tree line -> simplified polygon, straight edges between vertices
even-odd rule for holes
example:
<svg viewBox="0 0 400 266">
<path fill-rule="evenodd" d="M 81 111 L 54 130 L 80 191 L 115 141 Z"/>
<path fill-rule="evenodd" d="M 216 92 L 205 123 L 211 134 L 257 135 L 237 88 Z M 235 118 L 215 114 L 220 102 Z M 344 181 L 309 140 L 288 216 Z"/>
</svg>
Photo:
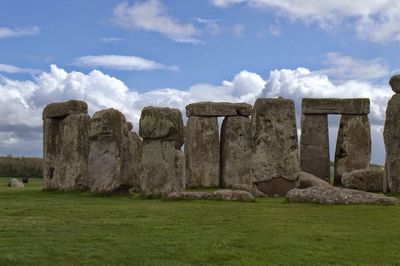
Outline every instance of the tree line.
<svg viewBox="0 0 400 266">
<path fill-rule="evenodd" d="M 42 158 L 26 157 L 14 157 L 9 155 L 7 156 L 0 156 L 0 176 L 5 177 L 43 177 L 42 170 L 43 162 Z"/>
</svg>

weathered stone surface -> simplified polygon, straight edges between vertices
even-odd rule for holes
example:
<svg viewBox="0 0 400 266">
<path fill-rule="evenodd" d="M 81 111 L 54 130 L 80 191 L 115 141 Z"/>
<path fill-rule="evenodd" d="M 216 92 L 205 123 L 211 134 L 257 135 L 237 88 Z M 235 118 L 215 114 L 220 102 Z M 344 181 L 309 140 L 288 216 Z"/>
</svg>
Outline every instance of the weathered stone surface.
<svg viewBox="0 0 400 266">
<path fill-rule="evenodd" d="M 132 161 L 127 143 L 128 128 L 123 114 L 117 110 L 111 108 L 99 111 L 94 114 L 90 122 L 90 127 L 89 138 L 90 142 L 89 159 L 89 174 L 90 188 L 92 192 L 112 194 L 117 193 L 127 193 L 132 183 L 132 173 L 133 171 L 131 167 Z"/>
<path fill-rule="evenodd" d="M 328 182 L 330 179 L 330 168 L 329 145 L 328 119 L 326 114 L 303 114 L 301 120 L 301 128 L 300 151 L 300 163 L 302 171 L 312 174 Z"/>
<path fill-rule="evenodd" d="M 57 102 L 49 104 L 44 108 L 42 116 L 43 119 L 50 118 L 64 118 L 69 115 L 72 114 L 87 114 L 88 110 L 88 107 L 86 103 L 82 101 L 74 100 L 69 100 L 71 101 L 61 102 Z"/>
<path fill-rule="evenodd" d="M 398 205 L 398 200 L 394 198 L 383 196 L 385 195 L 343 188 L 330 186 L 330 187 L 313 186 L 308 188 L 302 189 L 293 189 L 287 193 L 286 198 L 289 202 L 308 203 L 331 204 L 372 204 L 393 205 Z"/>
<path fill-rule="evenodd" d="M 134 132 L 129 132 L 129 137 L 127 141 L 128 153 L 128 157 L 127 162 L 130 162 L 128 167 L 131 167 L 132 171 L 131 177 L 131 181 L 130 185 L 132 186 L 132 191 L 136 192 L 140 192 L 141 186 L 140 178 L 142 173 L 141 160 L 142 159 L 143 143 L 142 139 Z"/>
<path fill-rule="evenodd" d="M 153 140 L 147 140 L 145 139 L 143 143 L 142 163 L 141 190 L 141 195 L 148 197 L 158 197 L 167 195 L 172 192 L 183 190 L 185 182 L 184 157 L 181 150 L 176 150 L 173 141 Z"/>
<path fill-rule="evenodd" d="M 169 193 L 166 197 L 166 199 L 175 200 L 197 200 L 201 199 L 203 200 L 212 199 L 212 193 L 210 192 L 189 192 L 181 191 L 179 192 L 173 192 Z"/>
<path fill-rule="evenodd" d="M 297 135 L 294 104 L 292 100 L 278 99 L 270 99 L 260 98 L 255 102 L 252 118 L 252 144 L 251 171 L 252 181 L 256 183 L 263 182 L 262 186 L 258 183 L 258 189 L 269 196 L 274 189 L 266 189 L 267 183 L 274 187 L 276 182 L 267 182 L 276 179 L 286 179 L 288 184 L 297 179 L 299 172 L 299 161 Z M 277 190 L 278 195 L 283 193 L 281 189 L 294 187 L 291 185 L 285 185 L 281 184 Z"/>
<path fill-rule="evenodd" d="M 327 182 L 309 173 L 307 173 L 303 171 L 301 171 L 299 176 L 298 183 L 296 187 L 301 189 L 310 187 L 314 186 L 318 186 L 329 187 L 332 186 Z"/>
<path fill-rule="evenodd" d="M 334 182 L 337 186 L 341 184 L 341 177 L 344 173 L 356 170 L 369 168 L 371 155 L 371 140 L 369 120 L 367 115 L 342 115 L 340 122 L 335 153 Z"/>
<path fill-rule="evenodd" d="M 392 76 L 389 82 L 390 85 L 392 89 L 395 93 L 400 93 L 400 74 L 398 75 L 396 75 Z"/>
<path fill-rule="evenodd" d="M 343 99 L 327 98 L 303 98 L 302 103 L 302 114 L 337 114 L 360 115 L 365 115 L 369 113 L 370 107 L 370 102 L 368 98 Z"/>
<path fill-rule="evenodd" d="M 186 159 L 186 177 L 187 187 L 219 187 L 219 169 L 220 153 L 218 122 L 216 117 L 202 117 L 192 116 L 188 118 L 185 133 L 185 145 L 184 147 Z"/>
<path fill-rule="evenodd" d="M 237 116 L 233 117 L 226 117 L 222 123 L 221 134 L 220 162 L 221 164 L 220 187 L 231 187 L 236 184 L 246 184 L 251 185 L 250 167 L 251 149 L 251 121 L 249 117 L 241 116 Z"/>
<path fill-rule="evenodd" d="M 133 128 L 133 124 L 130 122 L 126 122 L 127 127 L 128 131 L 131 131 Z"/>
<path fill-rule="evenodd" d="M 239 190 L 233 190 L 225 189 L 223 190 L 218 190 L 213 192 L 212 195 L 213 199 L 219 200 L 232 201 L 250 202 L 254 201 L 254 197 L 250 192 Z"/>
<path fill-rule="evenodd" d="M 175 140 L 175 148 L 180 149 L 184 142 L 184 129 L 182 117 L 181 110 L 164 107 L 153 107 L 145 107 L 142 111 L 139 124 L 139 135 L 144 139 L 152 139 Z"/>
<path fill-rule="evenodd" d="M 236 190 L 240 190 L 249 192 L 255 197 L 268 197 L 268 196 L 259 190 L 257 189 L 256 185 L 250 184 L 252 185 L 246 184 L 235 184 L 231 186 L 231 189 Z"/>
<path fill-rule="evenodd" d="M 25 186 L 21 181 L 16 178 L 11 178 L 11 180 L 9 182 L 8 186 L 10 187 L 17 188 L 21 188 L 25 187 Z"/>
<path fill-rule="evenodd" d="M 383 192 L 383 187 L 384 169 L 360 169 L 362 170 L 357 170 L 342 174 L 341 181 L 342 185 L 346 188 L 354 189 L 371 192 Z"/>
<path fill-rule="evenodd" d="M 284 178 L 278 177 L 267 181 L 263 181 L 255 182 L 254 184 L 258 190 L 265 194 L 266 195 L 271 197 L 274 196 L 285 196 L 288 191 L 296 187 L 297 183 L 296 180 L 292 181 L 290 181 Z"/>
<path fill-rule="evenodd" d="M 186 117 L 195 116 L 247 116 L 251 115 L 252 111 L 252 105 L 245 103 L 240 103 L 218 102 L 199 102 L 195 103 L 192 103 L 186 106 Z"/>
<path fill-rule="evenodd" d="M 384 128 L 384 139 L 386 151 L 386 155 L 385 170 L 386 171 L 385 180 L 386 180 L 384 184 L 387 185 L 387 192 L 394 192 L 392 193 L 400 192 L 400 111 L 400 93 L 392 96 L 388 103 L 386 111 L 386 116 Z"/>
<path fill-rule="evenodd" d="M 43 145 L 44 157 L 43 180 L 45 189 L 69 191 L 70 190 L 86 190 L 88 187 L 88 164 L 89 144 L 88 137 L 90 116 L 84 114 L 71 114 L 63 119 L 56 119 L 48 118 L 44 119 L 43 130 Z"/>
</svg>

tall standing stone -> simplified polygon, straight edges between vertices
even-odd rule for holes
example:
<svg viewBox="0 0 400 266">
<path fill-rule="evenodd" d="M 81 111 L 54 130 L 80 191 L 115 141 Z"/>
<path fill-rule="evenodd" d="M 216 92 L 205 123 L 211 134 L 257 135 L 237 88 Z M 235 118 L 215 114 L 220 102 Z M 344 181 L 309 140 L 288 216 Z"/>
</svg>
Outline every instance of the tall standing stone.
<svg viewBox="0 0 400 266">
<path fill-rule="evenodd" d="M 329 146 L 329 142 L 328 121 L 327 114 L 303 114 L 301 120 L 301 128 L 300 151 L 300 163 L 302 171 L 312 174 L 330 183 L 330 169 Z"/>
<path fill-rule="evenodd" d="M 117 110 L 111 108 L 96 112 L 93 116 L 90 122 L 90 127 L 89 138 L 90 142 L 89 159 L 89 174 L 90 188 L 92 192 L 101 193 L 127 193 L 131 186 L 132 172 L 129 151 L 127 136 L 129 131 L 123 114 Z"/>
<path fill-rule="evenodd" d="M 386 111 L 386 116 L 384 128 L 384 138 L 386 153 L 385 169 L 384 188 L 384 192 L 394 192 L 392 193 L 400 192 L 400 111 L 400 91 L 400 75 L 395 75 L 390 79 L 389 83 L 392 89 L 396 94 L 392 96 L 388 103 Z"/>
<path fill-rule="evenodd" d="M 187 187 L 219 187 L 219 167 L 220 155 L 219 134 L 217 117 L 206 117 L 190 116 L 187 121 L 187 125 L 185 131 L 185 147 L 184 147 L 186 159 L 186 177 Z"/>
<path fill-rule="evenodd" d="M 251 181 L 250 170 L 251 146 L 251 121 L 249 117 L 245 116 L 231 116 L 225 118 L 222 124 L 221 133 L 221 147 L 220 151 L 221 169 L 220 182 L 221 187 L 231 187 L 235 185 L 242 184 L 249 186 L 253 183 Z"/>
<path fill-rule="evenodd" d="M 337 186 L 341 184 L 341 177 L 344 173 L 353 171 L 354 170 L 365 169 L 369 167 L 371 155 L 371 140 L 369 119 L 367 115 L 342 115 L 341 117 L 336 146 L 335 155 L 334 182 Z"/>
<path fill-rule="evenodd" d="M 180 111 L 176 109 L 157 107 L 145 107 L 142 111 L 141 115 L 139 132 L 143 140 L 143 149 L 141 161 L 142 171 L 140 183 L 141 183 L 141 191 L 142 195 L 155 197 L 160 196 L 164 196 L 172 192 L 183 190 L 185 187 L 185 162 L 183 153 L 181 150 L 184 140 L 184 131 L 182 115 Z"/>
<path fill-rule="evenodd" d="M 252 120 L 252 145 L 251 172 L 252 180 L 263 193 L 270 195 L 278 194 L 285 195 L 288 190 L 294 188 L 295 182 L 299 175 L 299 163 L 298 146 L 294 104 L 293 100 L 260 98 L 256 100 L 253 110 Z"/>
<path fill-rule="evenodd" d="M 130 148 L 129 152 L 130 158 L 129 160 L 131 163 L 132 170 L 133 172 L 130 184 L 135 192 L 140 192 L 141 188 L 141 184 L 140 180 L 142 172 L 141 171 L 141 164 L 143 148 L 143 143 L 142 139 L 138 136 L 136 132 L 129 132 L 128 147 Z"/>
<path fill-rule="evenodd" d="M 43 171 L 44 189 L 54 189 L 67 191 L 72 190 L 86 190 L 88 186 L 88 155 L 89 151 L 88 140 L 89 123 L 90 118 L 87 114 L 87 103 L 80 101 L 73 100 L 65 102 L 51 103 L 44 108 L 43 113 L 43 159 L 44 157 Z"/>
</svg>

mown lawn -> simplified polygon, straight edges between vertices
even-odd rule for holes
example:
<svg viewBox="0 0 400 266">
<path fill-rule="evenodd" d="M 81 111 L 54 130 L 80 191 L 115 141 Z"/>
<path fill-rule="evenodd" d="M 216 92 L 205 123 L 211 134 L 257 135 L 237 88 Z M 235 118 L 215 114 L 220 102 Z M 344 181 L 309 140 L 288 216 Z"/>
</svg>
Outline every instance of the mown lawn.
<svg viewBox="0 0 400 266">
<path fill-rule="evenodd" d="M 134 196 L 118 197 L 95 196 L 88 193 L 42 192 L 40 180 L 32 181 L 24 189 L 12 189 L 7 187 L 8 178 L 0 178 L 0 265 L 306 265 L 336 264 L 353 265 L 387 265 L 400 264 L 400 206 L 329 206 L 298 204 L 287 204 L 283 198 L 259 199 L 254 203 L 221 202 L 213 201 L 182 201 L 176 202 L 157 200 L 144 200 Z"/>
</svg>

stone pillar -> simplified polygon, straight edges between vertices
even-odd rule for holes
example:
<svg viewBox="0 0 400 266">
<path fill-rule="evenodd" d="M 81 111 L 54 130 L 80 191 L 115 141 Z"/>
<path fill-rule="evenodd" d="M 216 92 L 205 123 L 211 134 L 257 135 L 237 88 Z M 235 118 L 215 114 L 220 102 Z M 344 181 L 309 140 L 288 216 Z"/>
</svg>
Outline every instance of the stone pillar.
<svg viewBox="0 0 400 266">
<path fill-rule="evenodd" d="M 302 171 L 312 174 L 330 183 L 330 168 L 329 145 L 328 119 L 327 114 L 303 114 L 301 120 L 301 128 L 300 151 L 300 163 Z"/>
<path fill-rule="evenodd" d="M 111 108 L 96 112 L 93 116 L 90 122 L 89 141 L 90 145 L 89 154 L 89 178 L 91 191 L 96 193 L 127 194 L 131 186 L 132 173 L 127 136 L 129 131 L 123 114 L 117 110 Z"/>
<path fill-rule="evenodd" d="M 190 116 L 187 121 L 187 125 L 185 131 L 185 147 L 184 147 L 186 159 L 186 179 L 187 187 L 219 187 L 219 162 L 220 158 L 219 149 L 219 134 L 217 117 L 206 117 Z"/>
<path fill-rule="evenodd" d="M 251 121 L 249 117 L 245 116 L 231 116 L 225 118 L 222 124 L 221 133 L 221 139 L 220 160 L 221 164 L 220 185 L 222 187 L 231 187 L 238 184 L 243 184 L 249 187 L 252 185 L 250 173 L 250 162 L 249 158 L 251 158 Z"/>
<path fill-rule="evenodd" d="M 252 180 L 257 186 L 259 190 L 269 195 L 285 195 L 287 191 L 293 188 L 299 175 L 299 160 L 297 134 L 294 104 L 292 100 L 280 99 L 271 99 L 261 98 L 256 100 L 253 110 L 253 114 L 251 119 L 252 125 L 252 145 L 251 172 Z"/>
<path fill-rule="evenodd" d="M 129 137 L 128 141 L 129 153 L 130 157 L 129 162 L 131 162 L 132 172 L 132 176 L 130 185 L 131 185 L 134 192 L 140 192 L 141 188 L 141 184 L 140 180 L 141 174 L 141 164 L 143 148 L 143 142 L 136 132 L 129 132 Z"/>
<path fill-rule="evenodd" d="M 384 139 L 386 152 L 385 171 L 385 175 L 384 184 L 385 192 L 389 192 L 396 193 L 400 192 L 400 111 L 400 75 L 396 75 L 391 78 L 389 83 L 392 89 L 396 94 L 392 96 L 388 103 L 386 111 L 386 116 L 384 128 Z"/>
<path fill-rule="evenodd" d="M 142 168 L 141 181 L 140 179 L 142 196 L 153 197 L 164 196 L 175 191 L 182 191 L 185 187 L 185 162 L 183 153 L 181 150 L 184 140 L 184 132 L 183 121 L 181 112 L 177 109 L 149 107 L 145 107 L 142 111 L 140 120 L 139 133 L 143 140 L 143 149 L 141 161 Z"/>
<path fill-rule="evenodd" d="M 341 117 L 336 146 L 335 155 L 334 180 L 335 185 L 341 185 L 341 178 L 342 174 L 356 170 L 368 168 L 370 164 L 371 152 L 371 140 L 369 119 L 367 115 L 342 115 Z"/>
<path fill-rule="evenodd" d="M 88 140 L 88 134 L 90 117 L 87 114 L 87 103 L 80 101 L 73 100 L 65 102 L 51 103 L 44 108 L 43 113 L 43 159 L 44 157 L 43 171 L 44 189 L 53 189 L 66 191 L 73 190 L 86 190 L 88 187 L 88 155 L 89 151 Z"/>
</svg>

